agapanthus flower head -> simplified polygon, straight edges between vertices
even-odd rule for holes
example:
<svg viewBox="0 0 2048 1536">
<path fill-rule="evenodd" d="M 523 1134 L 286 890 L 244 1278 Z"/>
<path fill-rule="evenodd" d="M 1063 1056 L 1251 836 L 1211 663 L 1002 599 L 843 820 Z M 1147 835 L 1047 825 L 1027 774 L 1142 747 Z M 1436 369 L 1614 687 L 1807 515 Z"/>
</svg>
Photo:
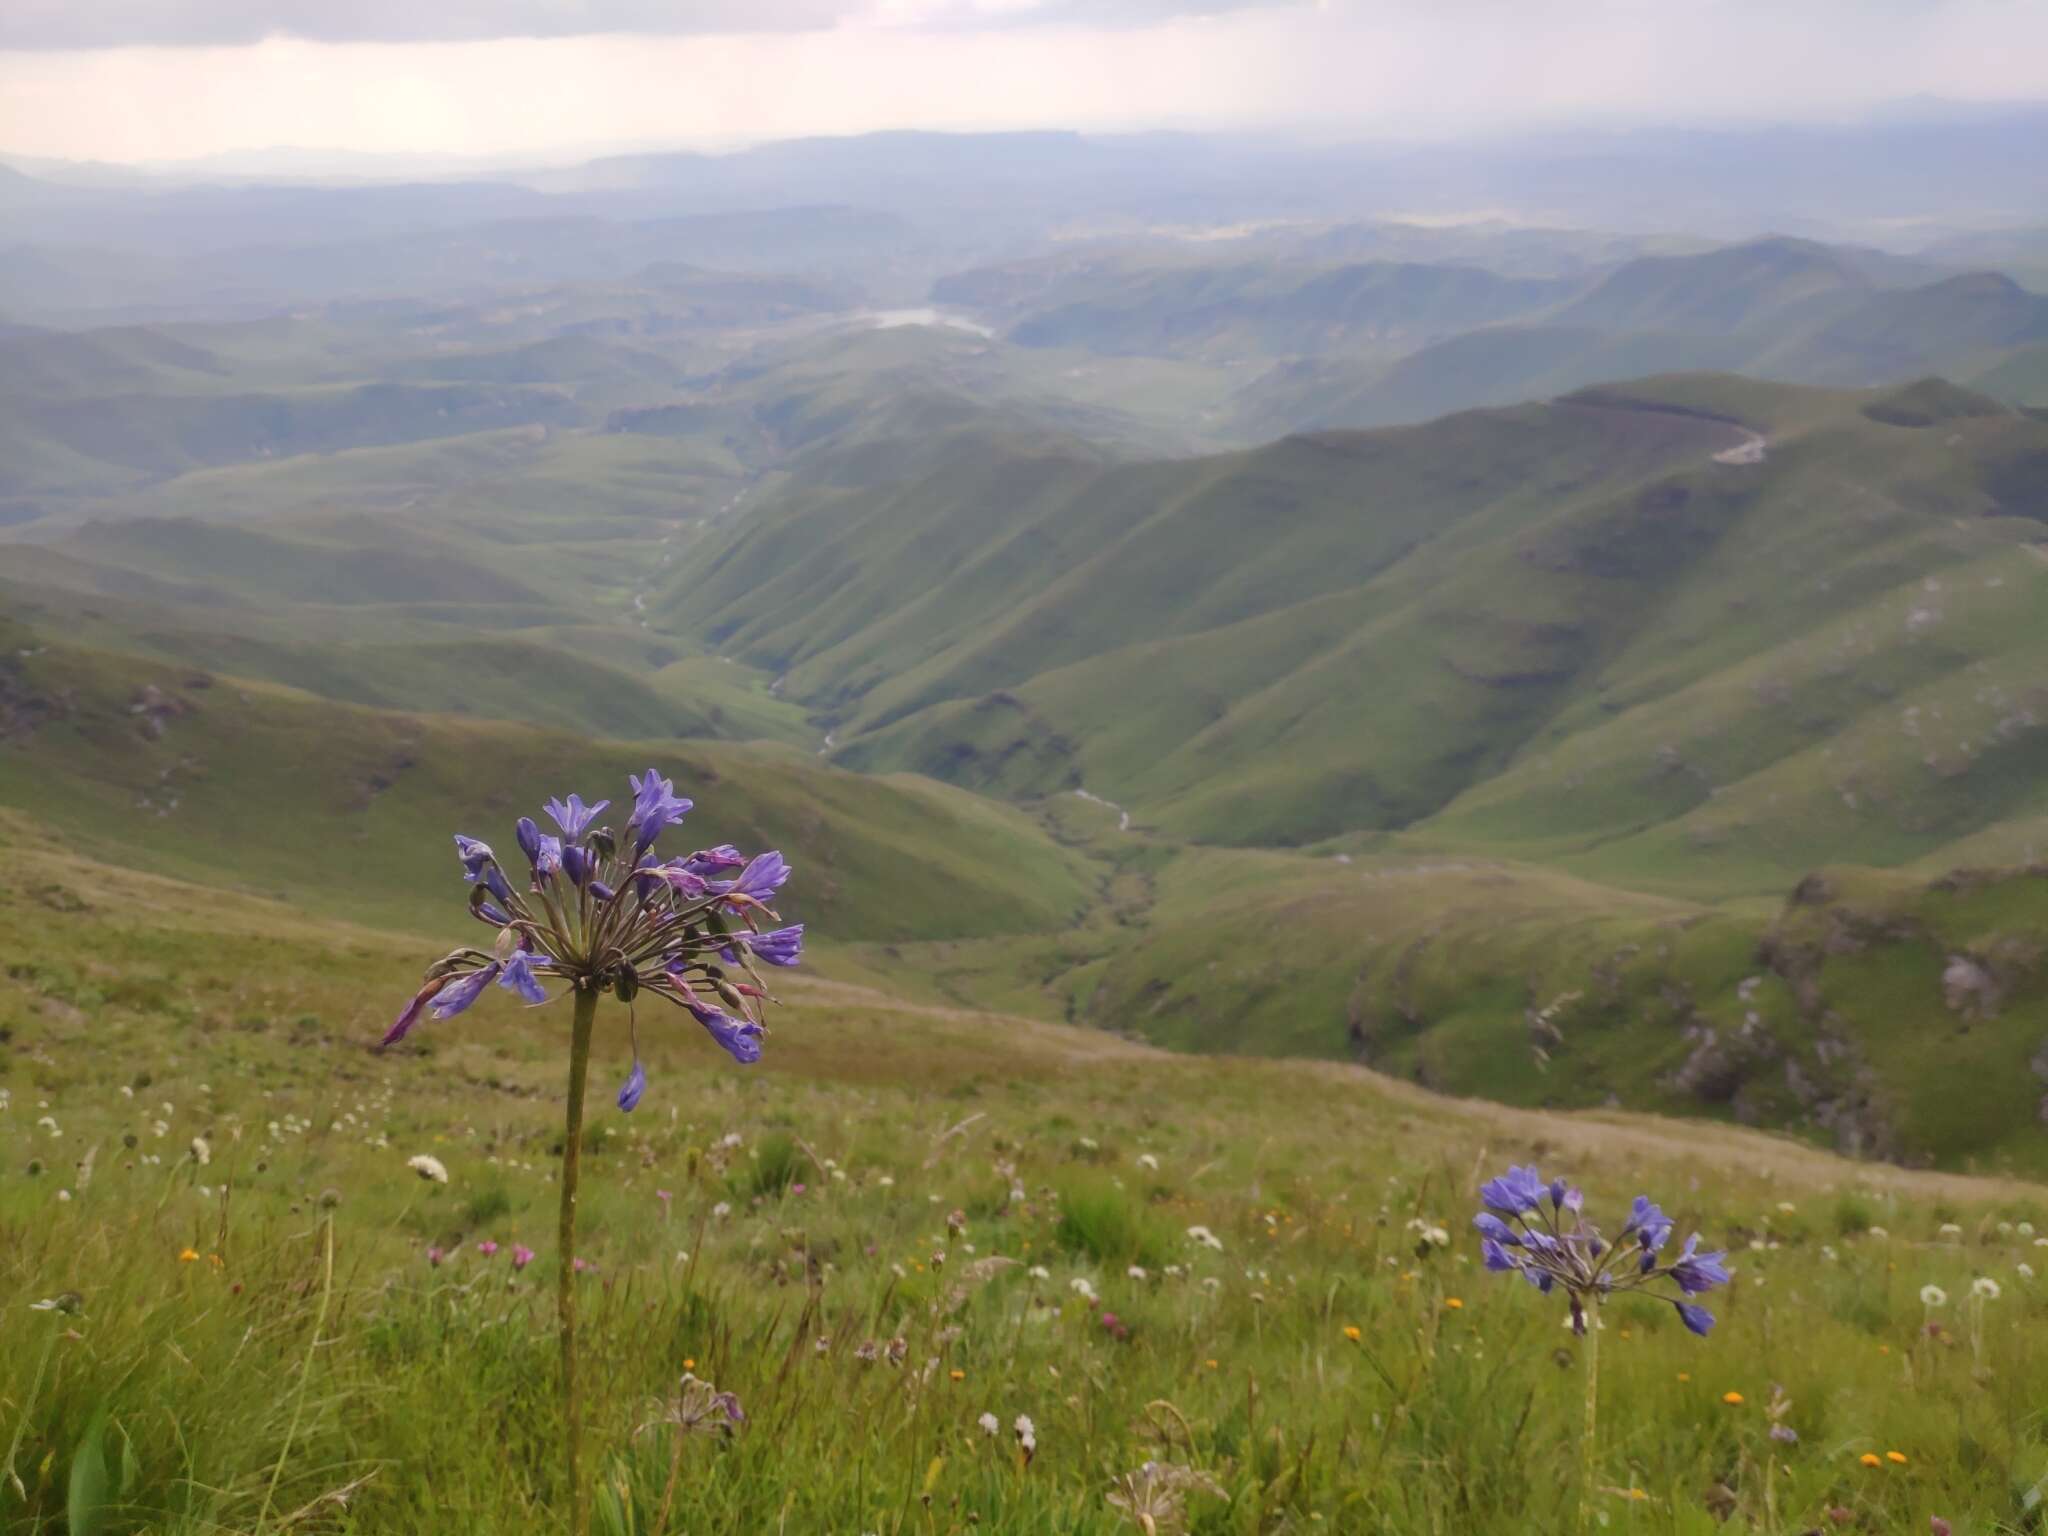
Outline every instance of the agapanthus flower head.
<svg viewBox="0 0 2048 1536">
<path fill-rule="evenodd" d="M 434 963 L 383 1039 L 384 1046 L 397 1043 L 426 1016 L 446 1021 L 470 1009 L 493 983 L 535 1006 L 548 1002 L 551 983 L 582 994 L 609 992 L 628 1005 L 647 993 L 685 1009 L 737 1062 L 757 1062 L 766 1032 L 760 1011 L 770 997 L 755 963 L 782 968 L 800 963 L 804 925 L 764 928 L 758 920 L 776 916 L 767 904 L 789 879 L 790 867 L 777 851 L 747 859 L 723 843 L 668 864 L 654 863 L 648 845 L 692 808 L 670 781 L 653 769 L 630 777 L 633 799 L 626 844 L 594 822 L 611 802 L 586 803 L 574 793 L 543 808 L 559 835 L 522 816 L 513 831 L 528 868 L 523 882 L 508 879 L 489 844 L 463 834 L 454 839 L 466 879 L 473 887 L 470 914 L 497 932 L 490 948 L 460 948 Z M 631 1071 L 617 1098 L 622 1109 L 632 1110 L 646 1090 L 646 1073 L 636 1048 Z"/>
<path fill-rule="evenodd" d="M 1723 1253 L 1699 1253 L 1699 1234 L 1690 1237 L 1678 1257 L 1667 1264 L 1660 1258 L 1674 1223 L 1646 1196 L 1637 1196 L 1617 1239 L 1611 1242 L 1583 1217 L 1583 1200 L 1560 1179 L 1545 1185 L 1534 1168 L 1510 1167 L 1508 1173 L 1483 1185 L 1479 1195 L 1487 1208 L 1474 1216 L 1473 1225 L 1480 1235 L 1482 1262 L 1488 1271 L 1517 1273 L 1545 1294 L 1562 1289 L 1570 1306 L 1569 1324 L 1583 1336 L 1592 1309 L 1614 1294 L 1635 1293 L 1673 1305 L 1682 1324 L 1695 1335 L 1706 1336 L 1714 1325 L 1713 1314 L 1688 1299 L 1729 1281 Z"/>
</svg>

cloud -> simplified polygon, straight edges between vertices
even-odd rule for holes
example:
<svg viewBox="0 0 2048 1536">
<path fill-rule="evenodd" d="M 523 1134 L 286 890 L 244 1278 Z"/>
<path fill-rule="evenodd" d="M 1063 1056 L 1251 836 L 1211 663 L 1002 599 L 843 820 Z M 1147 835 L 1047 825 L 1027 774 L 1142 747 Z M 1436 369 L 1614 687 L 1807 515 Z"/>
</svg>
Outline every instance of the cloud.
<svg viewBox="0 0 2048 1536">
<path fill-rule="evenodd" d="M 0 0 L 0 51 L 72 50 L 138 46 L 234 46 L 280 37 L 320 42 L 447 42 L 633 34 L 678 36 L 809 32 L 842 25 L 967 30 L 1053 24 L 1116 28 L 1281 4 L 1289 0 Z"/>
</svg>

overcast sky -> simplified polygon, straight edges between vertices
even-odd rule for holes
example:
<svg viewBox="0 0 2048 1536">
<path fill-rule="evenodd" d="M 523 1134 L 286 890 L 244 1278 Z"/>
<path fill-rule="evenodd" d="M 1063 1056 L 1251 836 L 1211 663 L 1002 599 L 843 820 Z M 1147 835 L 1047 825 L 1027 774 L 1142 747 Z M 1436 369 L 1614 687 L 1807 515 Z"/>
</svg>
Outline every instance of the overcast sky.
<svg viewBox="0 0 2048 1536">
<path fill-rule="evenodd" d="M 2048 99 L 2048 0 L 1139 0 L 0 0 L 0 153 L 137 161 L 276 147 L 490 156 L 551 155 L 631 145 L 708 145 L 896 127 L 967 128 L 1299 127 L 1342 132 L 1429 135 L 1571 119 L 1826 118 L 1919 94 L 1969 101 Z"/>
</svg>

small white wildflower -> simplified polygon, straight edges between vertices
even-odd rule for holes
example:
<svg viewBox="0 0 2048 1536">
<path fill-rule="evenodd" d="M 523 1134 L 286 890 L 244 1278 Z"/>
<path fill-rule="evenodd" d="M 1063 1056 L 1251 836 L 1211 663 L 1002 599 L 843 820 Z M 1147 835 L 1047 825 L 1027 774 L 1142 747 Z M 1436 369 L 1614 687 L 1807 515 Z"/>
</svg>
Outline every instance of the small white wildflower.
<svg viewBox="0 0 2048 1536">
<path fill-rule="evenodd" d="M 1939 1308 L 1946 1305 L 1948 1298 L 1946 1292 L 1936 1285 L 1928 1284 L 1921 1289 L 1919 1295 L 1923 1305 L 1929 1308 Z"/>
<path fill-rule="evenodd" d="M 57 1122 L 53 1116 L 45 1115 L 39 1118 L 36 1123 L 39 1128 L 46 1130 L 52 1138 L 60 1138 L 62 1133 Z"/>
<path fill-rule="evenodd" d="M 57 1201 L 67 1203 L 71 1201 L 72 1197 L 71 1192 L 67 1189 L 59 1189 L 56 1194 Z"/>
<path fill-rule="evenodd" d="M 1092 1284 L 1086 1277 L 1076 1276 L 1070 1282 L 1070 1290 L 1086 1299 L 1092 1301 L 1096 1299 L 1096 1291 Z"/>
<path fill-rule="evenodd" d="M 1867 1229 L 1867 1235 L 1873 1238 L 1883 1240 L 1889 1238 L 1889 1233 L 1887 1229 L 1881 1226 L 1873 1225 Z"/>
<path fill-rule="evenodd" d="M 1187 1228 L 1186 1233 L 1188 1238 L 1215 1251 L 1222 1251 L 1224 1245 L 1206 1225 L 1195 1225 Z"/>
<path fill-rule="evenodd" d="M 1079 1139 L 1079 1145 L 1082 1149 L 1090 1152 L 1099 1150 L 1099 1144 L 1093 1137 L 1084 1136 Z"/>
<path fill-rule="evenodd" d="M 1160 1166 L 1157 1157 L 1149 1153 L 1143 1153 L 1138 1156 L 1136 1161 L 1139 1166 L 1151 1171 L 1157 1171 Z"/>
<path fill-rule="evenodd" d="M 1142 1266 L 1133 1264 L 1127 1268 L 1127 1277 L 1139 1281 L 1144 1281 L 1149 1278 L 1148 1273 Z"/>
<path fill-rule="evenodd" d="M 1838 1256 L 1836 1250 L 1830 1245 L 1823 1245 L 1821 1251 L 1823 1257 L 1827 1260 L 1831 1262 L 1835 1261 Z"/>
<path fill-rule="evenodd" d="M 2022 1279 L 2031 1280 L 2035 1277 L 2035 1271 L 2027 1264 L 2022 1262 L 2016 1265 L 2016 1272 Z"/>
<path fill-rule="evenodd" d="M 428 1154 L 416 1154 L 407 1160 L 407 1166 L 424 1180 L 444 1185 L 450 1181 L 446 1167 L 436 1158 Z"/>
<path fill-rule="evenodd" d="M 885 1189 L 893 1188 L 896 1182 L 893 1176 L 883 1175 L 878 1180 L 878 1187 Z"/>
<path fill-rule="evenodd" d="M 1029 1416 L 1020 1414 L 1014 1422 L 1014 1430 L 1020 1445 L 1027 1453 L 1034 1452 L 1036 1448 L 1035 1427 Z"/>
<path fill-rule="evenodd" d="M 133 1087 L 125 1084 L 120 1087 L 119 1092 L 123 1098 L 132 1100 L 135 1095 Z"/>
<path fill-rule="evenodd" d="M 1962 1228 L 1957 1223 L 1943 1223 L 1938 1229 L 1938 1235 L 1944 1238 L 1961 1238 Z"/>
<path fill-rule="evenodd" d="M 2012 1222 L 2005 1220 L 2001 1220 L 1996 1225 L 1995 1229 L 2000 1236 L 2009 1236 L 2013 1234 L 2015 1229 Z"/>
<path fill-rule="evenodd" d="M 1033 1265 L 1028 1269 L 1027 1273 L 1030 1278 L 1038 1280 L 1050 1280 L 1050 1270 L 1042 1265 Z"/>
<path fill-rule="evenodd" d="M 204 1137 L 194 1136 L 191 1141 L 190 1148 L 193 1161 L 200 1167 L 209 1165 L 211 1155 L 210 1146 Z"/>
<path fill-rule="evenodd" d="M 2035 1229 L 2031 1221 L 2022 1221 L 2017 1224 L 2015 1229 L 2018 1235 L 2029 1238 L 2033 1237 Z"/>
<path fill-rule="evenodd" d="M 1973 1297 L 1984 1300 L 1997 1300 L 2001 1294 L 2001 1289 L 1995 1280 L 1987 1276 L 1975 1278 L 1972 1283 L 1971 1292 Z"/>
<path fill-rule="evenodd" d="M 1777 1203 L 1776 1209 L 1779 1213 L 1788 1215 L 1796 1213 L 1796 1207 L 1792 1202 L 1786 1201 L 1781 1201 Z"/>
<path fill-rule="evenodd" d="M 992 1438 L 998 1435 L 1000 1431 L 1000 1422 L 993 1413 L 984 1411 L 978 1418 L 976 1422 L 985 1435 Z"/>
</svg>

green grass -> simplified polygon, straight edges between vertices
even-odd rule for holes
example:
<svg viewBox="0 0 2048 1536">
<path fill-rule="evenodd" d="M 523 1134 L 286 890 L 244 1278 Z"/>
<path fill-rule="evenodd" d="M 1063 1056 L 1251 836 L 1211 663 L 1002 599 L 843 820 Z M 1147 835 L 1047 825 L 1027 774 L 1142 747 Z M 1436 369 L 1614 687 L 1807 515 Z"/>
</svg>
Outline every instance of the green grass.
<svg viewBox="0 0 2048 1536">
<path fill-rule="evenodd" d="M 1608 1528 L 1689 1536 L 1722 1530 L 1887 1529 L 2017 1530 L 2048 1463 L 2035 1404 L 2048 1312 L 2028 1231 L 2048 1224 L 2038 1188 L 1854 1166 L 1751 1133 L 1609 1115 L 1541 1115 L 1440 1101 L 1342 1067 L 1172 1057 L 1028 1020 L 911 1007 L 827 980 L 793 983 L 760 1067 L 743 1072 L 699 1038 L 642 1029 L 652 1087 L 632 1118 L 598 1100 L 584 1169 L 582 1333 L 602 1531 L 647 1532 L 676 1451 L 683 1469 L 675 1530 L 1100 1533 L 1132 1529 L 1103 1498 L 1113 1479 L 1154 1458 L 1202 1468 L 1228 1496 L 1194 1503 L 1193 1532 L 1454 1531 L 1490 1536 L 1570 1529 L 1583 1362 L 1556 1302 L 1480 1269 L 1464 1224 L 1477 1178 L 1512 1159 L 1572 1172 L 1603 1211 L 1649 1189 L 1681 1224 L 1737 1251 L 1714 1337 L 1693 1339 L 1664 1310 L 1615 1304 L 1604 1330 L 1598 1471 Z M 80 861 L 59 838 L 13 830 L 0 895 L 0 1090 L 0 1436 L 26 1493 L 0 1492 L 11 1530 L 482 1532 L 562 1526 L 552 1298 L 562 1028 L 495 999 L 381 1057 L 365 1051 L 432 945 Z M 749 1420 L 732 1438 L 639 1433 L 685 1368 L 738 1394 Z M 599 1074 L 625 1069 L 623 1018 L 600 1019 Z M 1419 1254 L 1411 1220 L 1449 1227 L 1451 1247 Z M 1933 1282 L 1953 1298 L 1926 1333 L 1918 1289 Z M 416 1151 L 447 1164 L 445 1189 L 405 1168 Z M 1767 1438 L 1775 1389 L 1798 1444 Z M 1030 1416 L 1038 1454 L 1024 1462 L 1009 1425 Z M 1982 1275 L 2003 1291 L 1973 1312 L 1967 1290 Z M 539 1250 L 523 1274 L 507 1262 L 517 1241 Z M 68 1290 L 76 1311 L 31 1310 Z"/>
</svg>

